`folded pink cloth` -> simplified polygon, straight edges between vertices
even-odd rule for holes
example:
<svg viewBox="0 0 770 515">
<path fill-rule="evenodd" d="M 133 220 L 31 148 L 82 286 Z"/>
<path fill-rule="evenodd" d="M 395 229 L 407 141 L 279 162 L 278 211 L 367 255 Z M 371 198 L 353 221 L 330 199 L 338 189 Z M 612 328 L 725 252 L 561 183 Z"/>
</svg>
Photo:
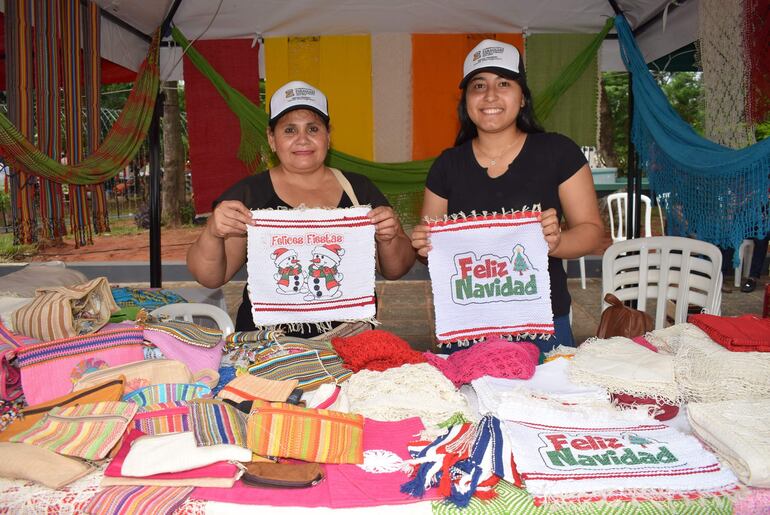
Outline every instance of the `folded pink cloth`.
<svg viewBox="0 0 770 515">
<path fill-rule="evenodd" d="M 529 379 L 534 375 L 539 357 L 539 349 L 535 344 L 528 342 L 513 342 L 499 338 L 491 338 L 467 349 L 453 353 L 446 359 L 431 353 L 424 354 L 428 362 L 437 368 L 458 387 L 480 377 L 485 376 L 513 379 Z"/>
</svg>

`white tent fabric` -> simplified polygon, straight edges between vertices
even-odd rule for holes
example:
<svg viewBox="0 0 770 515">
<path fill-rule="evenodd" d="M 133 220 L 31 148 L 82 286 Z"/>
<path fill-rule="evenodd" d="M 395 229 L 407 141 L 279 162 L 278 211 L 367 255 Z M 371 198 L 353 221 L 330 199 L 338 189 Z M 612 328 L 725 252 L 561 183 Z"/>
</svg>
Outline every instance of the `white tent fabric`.
<svg viewBox="0 0 770 515">
<path fill-rule="evenodd" d="M 482 2 L 469 2 L 465 0 L 308 0 L 289 2 L 282 0 L 182 0 L 173 21 L 189 39 L 253 38 L 294 35 L 408 33 L 450 33 L 573 32 L 594 33 L 599 31 L 607 18 L 614 14 L 608 0 L 486 0 Z M 689 0 L 667 14 L 665 29 L 660 19 L 638 35 L 639 43 L 648 60 L 654 60 L 695 40 L 697 36 L 697 0 Z M 174 0 L 94 0 L 106 11 L 148 35 L 161 23 Z M 102 56 L 127 67 L 137 69 L 148 44 L 141 39 L 105 20 L 102 39 Z M 640 26 L 671 4 L 670 0 L 617 0 L 633 28 Z M 169 79 L 181 79 L 182 67 L 176 64 L 180 57 L 179 49 L 163 48 L 161 59 L 161 77 Z M 607 40 L 602 49 L 602 70 L 623 70 L 616 41 Z"/>
</svg>

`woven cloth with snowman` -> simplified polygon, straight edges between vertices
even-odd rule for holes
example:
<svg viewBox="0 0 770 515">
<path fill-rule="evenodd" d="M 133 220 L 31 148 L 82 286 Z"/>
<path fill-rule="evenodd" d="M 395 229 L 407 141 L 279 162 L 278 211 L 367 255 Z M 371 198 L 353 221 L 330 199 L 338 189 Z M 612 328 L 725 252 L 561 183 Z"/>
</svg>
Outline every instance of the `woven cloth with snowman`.
<svg viewBox="0 0 770 515">
<path fill-rule="evenodd" d="M 436 335 L 439 344 L 458 342 L 462 345 L 481 338 L 492 336 L 514 337 L 528 335 L 535 335 L 546 338 L 554 333 L 548 266 L 548 246 L 543 236 L 539 218 L 539 207 L 532 210 L 465 216 L 450 216 L 429 223 L 432 249 L 429 254 L 428 261 L 434 299 Z"/>
<path fill-rule="evenodd" d="M 374 226 L 366 215 L 370 209 L 369 205 L 350 208 L 333 209 L 254 210 L 251 214 L 256 224 L 248 228 L 247 255 L 248 288 L 254 322 L 257 327 L 311 323 L 320 324 L 333 321 L 373 321 L 376 307 L 375 294 L 375 253 Z"/>
</svg>

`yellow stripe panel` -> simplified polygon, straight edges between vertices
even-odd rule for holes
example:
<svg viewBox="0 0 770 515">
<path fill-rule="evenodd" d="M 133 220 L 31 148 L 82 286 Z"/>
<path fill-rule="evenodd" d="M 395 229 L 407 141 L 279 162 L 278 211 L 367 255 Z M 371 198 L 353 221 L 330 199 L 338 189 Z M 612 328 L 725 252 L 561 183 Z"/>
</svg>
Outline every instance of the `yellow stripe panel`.
<svg viewBox="0 0 770 515">
<path fill-rule="evenodd" d="M 369 160 L 373 160 L 373 123 L 371 61 L 371 40 L 369 35 L 354 35 L 350 36 L 321 36 L 320 67 L 320 87 L 329 100 L 332 129 L 332 145 L 338 150 Z"/>
<path fill-rule="evenodd" d="M 266 89 L 266 108 L 269 112 L 269 100 L 274 92 L 282 85 L 289 81 L 289 61 L 288 57 L 289 53 L 289 43 L 287 37 L 271 37 L 264 40 L 265 71 Z"/>
<path fill-rule="evenodd" d="M 274 91 L 290 80 L 302 80 L 320 88 L 328 97 L 332 130 L 332 143 L 335 149 L 369 160 L 374 158 L 371 39 L 367 34 L 354 36 L 284 37 L 265 38 L 265 49 L 266 98 L 267 102 Z"/>
</svg>

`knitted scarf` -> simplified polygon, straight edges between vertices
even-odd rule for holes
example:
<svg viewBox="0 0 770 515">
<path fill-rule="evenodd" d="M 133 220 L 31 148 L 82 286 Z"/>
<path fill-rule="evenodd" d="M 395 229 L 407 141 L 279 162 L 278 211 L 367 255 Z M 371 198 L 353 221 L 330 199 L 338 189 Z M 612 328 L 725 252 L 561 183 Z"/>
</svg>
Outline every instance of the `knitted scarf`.
<svg viewBox="0 0 770 515">
<path fill-rule="evenodd" d="M 513 478 L 510 456 L 510 450 L 501 430 L 500 421 L 493 416 L 485 416 L 476 426 L 466 423 L 450 427 L 446 433 L 427 445 L 418 442 L 409 447 L 413 459 L 406 462 L 414 468 L 412 480 L 402 485 L 401 491 L 416 497 L 422 497 L 426 489 L 437 486 L 440 494 L 458 507 L 466 507 L 474 495 L 483 498 L 494 497 L 494 492 L 490 489 L 502 478 Z"/>
</svg>

